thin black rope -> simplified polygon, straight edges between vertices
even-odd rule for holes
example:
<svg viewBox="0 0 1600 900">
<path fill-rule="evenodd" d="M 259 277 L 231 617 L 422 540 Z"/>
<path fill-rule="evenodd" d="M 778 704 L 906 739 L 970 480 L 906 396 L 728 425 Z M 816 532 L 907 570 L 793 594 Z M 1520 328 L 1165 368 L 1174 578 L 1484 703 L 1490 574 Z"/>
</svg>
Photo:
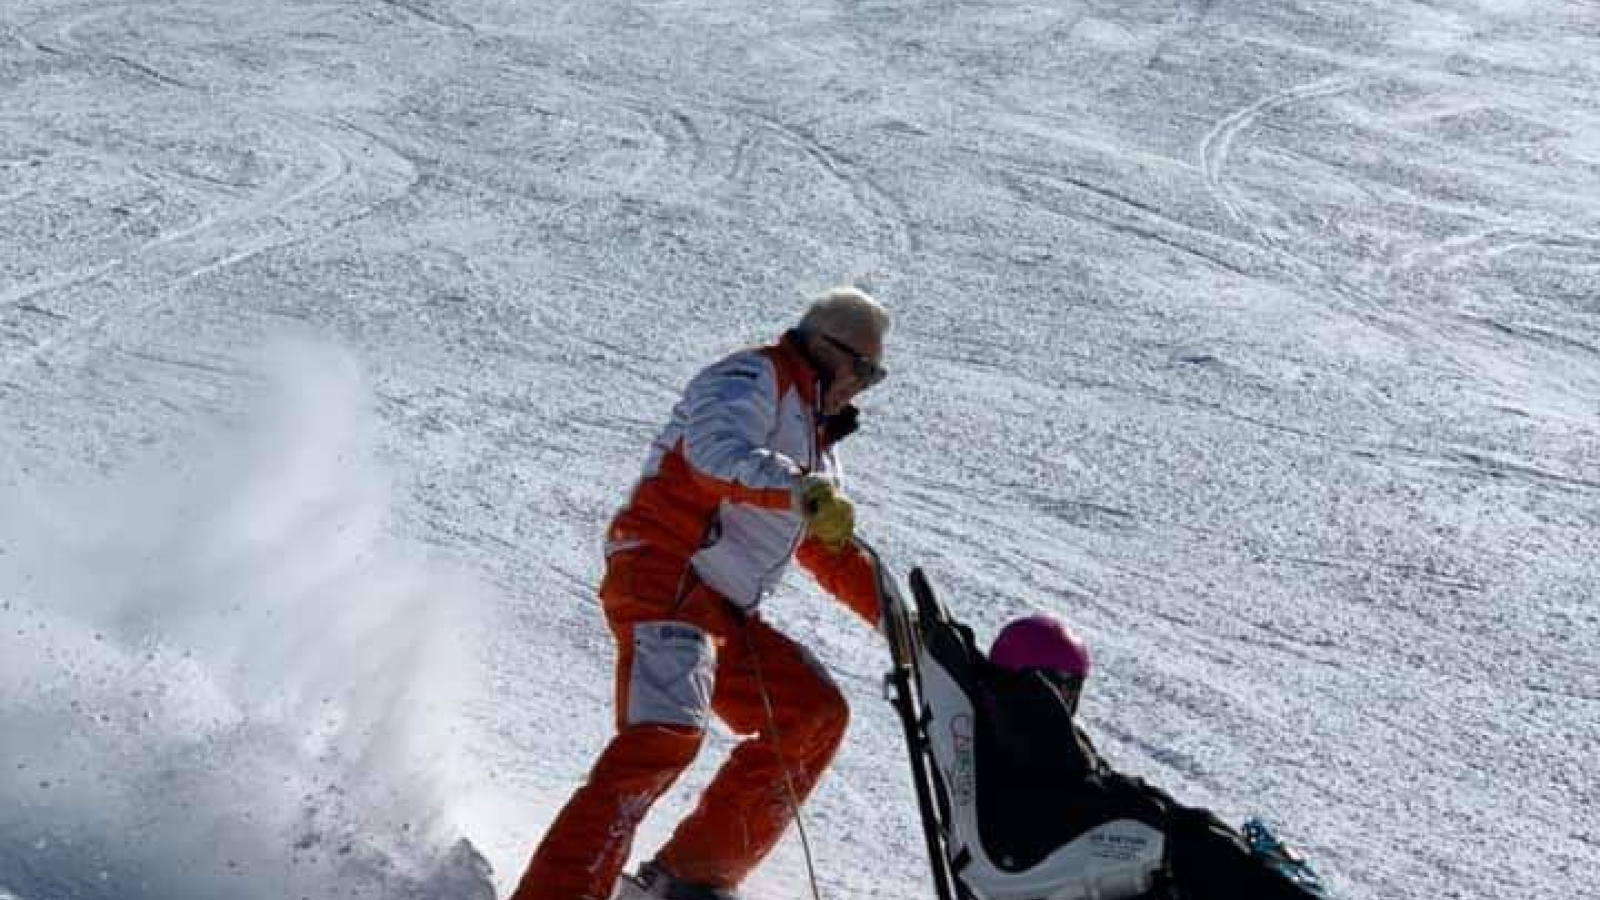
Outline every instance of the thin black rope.
<svg viewBox="0 0 1600 900">
<path fill-rule="evenodd" d="M 811 892 L 812 900 L 821 900 L 814 860 L 809 839 L 801 814 L 799 797 L 786 757 L 773 706 L 766 685 L 764 676 L 748 623 L 741 623 L 747 653 L 755 673 L 758 689 L 762 699 L 768 728 L 783 776 L 786 799 L 801 842 Z"/>
</svg>

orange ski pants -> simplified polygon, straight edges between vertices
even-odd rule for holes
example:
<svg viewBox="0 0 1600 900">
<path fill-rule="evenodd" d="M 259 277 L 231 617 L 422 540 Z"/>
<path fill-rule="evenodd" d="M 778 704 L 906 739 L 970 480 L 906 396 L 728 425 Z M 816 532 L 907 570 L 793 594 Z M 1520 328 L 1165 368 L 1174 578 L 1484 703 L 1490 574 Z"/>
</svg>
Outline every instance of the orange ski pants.
<svg viewBox="0 0 1600 900">
<path fill-rule="evenodd" d="M 617 730 L 587 777 L 551 825 L 510 900 L 608 900 L 631 852 L 635 829 L 654 802 L 698 755 L 709 713 L 746 738 L 737 745 L 655 860 L 679 879 L 726 889 L 736 887 L 773 848 L 791 819 L 791 804 L 805 800 L 836 752 L 848 724 L 848 705 L 835 684 L 805 649 L 760 620 L 739 617 L 718 594 L 696 581 L 685 561 L 637 549 L 612 556 L 599 592 L 618 650 L 615 685 Z"/>
</svg>

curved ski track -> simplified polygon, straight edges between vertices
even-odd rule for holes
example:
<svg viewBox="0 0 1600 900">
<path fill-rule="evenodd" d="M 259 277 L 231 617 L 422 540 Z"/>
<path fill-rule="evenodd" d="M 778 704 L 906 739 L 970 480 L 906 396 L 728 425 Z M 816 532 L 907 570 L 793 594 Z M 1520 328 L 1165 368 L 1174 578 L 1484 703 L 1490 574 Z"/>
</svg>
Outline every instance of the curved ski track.
<svg viewBox="0 0 1600 900">
<path fill-rule="evenodd" d="M 30 303 L 38 297 L 93 282 L 127 269 L 148 273 L 154 282 L 140 278 L 133 290 L 144 299 L 112 305 L 86 317 L 62 316 L 62 325 L 37 343 L 0 361 L 0 372 L 13 373 L 21 367 L 51 355 L 56 349 L 103 330 L 109 322 L 147 318 L 177 297 L 181 287 L 218 271 L 358 221 L 382 203 L 408 192 L 416 183 L 416 168 L 393 148 L 344 123 L 309 122 L 298 115 L 253 104 L 245 108 L 259 121 L 270 123 L 274 134 L 285 135 L 304 149 L 299 158 L 314 162 L 304 174 L 292 160 L 280 168 L 278 178 L 238 205 L 205 213 L 196 223 L 164 232 L 133 250 L 130 256 L 87 268 L 58 273 L 0 295 L 0 306 Z M 183 88 L 190 97 L 205 98 L 205 94 L 120 54 L 84 44 L 76 35 L 85 26 L 145 7 L 125 3 L 72 16 L 53 28 L 53 43 L 31 42 L 47 52 L 92 63 L 107 59 L 153 76 L 169 87 Z M 340 217 L 337 210 L 319 210 L 314 201 L 347 185 L 363 169 L 375 174 L 404 167 L 406 185 L 390 196 Z M 201 245 L 217 241 L 242 244 L 219 252 L 205 250 Z M 262 227 L 285 232 L 262 240 L 248 234 Z M 385 152 L 376 160 L 369 151 L 375 147 Z M 229 232 L 240 233 L 230 242 Z"/>
<path fill-rule="evenodd" d="M 1226 167 L 1237 139 L 1263 115 L 1269 112 L 1303 102 L 1344 93 L 1361 85 L 1361 79 L 1348 76 L 1338 76 L 1295 86 L 1259 99 L 1219 120 L 1201 140 L 1199 151 L 1207 186 L 1220 204 L 1234 220 L 1254 230 L 1265 242 L 1274 243 L 1273 238 L 1259 231 L 1257 227 L 1240 209 L 1224 177 Z"/>
<path fill-rule="evenodd" d="M 813 161 L 822 172 L 845 189 L 864 213 L 875 231 L 888 233 L 890 255 L 908 255 L 918 252 L 920 243 L 910 221 L 909 211 L 904 202 L 886 190 L 871 176 L 860 172 L 857 166 L 845 160 L 803 128 L 765 116 L 753 115 L 756 124 L 802 152 Z"/>
</svg>

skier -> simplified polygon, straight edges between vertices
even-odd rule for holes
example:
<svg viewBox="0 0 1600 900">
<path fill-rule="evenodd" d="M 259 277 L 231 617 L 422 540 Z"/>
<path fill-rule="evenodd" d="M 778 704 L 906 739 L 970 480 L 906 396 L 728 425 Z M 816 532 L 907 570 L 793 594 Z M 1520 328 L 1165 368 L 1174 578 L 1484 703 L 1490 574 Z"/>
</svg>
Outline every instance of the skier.
<svg viewBox="0 0 1600 900">
<path fill-rule="evenodd" d="M 825 589 L 872 625 L 879 615 L 872 563 L 853 545 L 854 509 L 839 486 L 835 445 L 858 427 L 854 397 L 887 377 L 882 362 L 888 315 L 873 298 L 844 287 L 823 294 L 776 344 L 737 352 L 697 374 L 652 445 L 640 480 L 607 531 L 605 572 L 598 593 L 618 650 L 615 683 L 616 733 L 541 841 L 511 900 L 608 900 L 629 857 L 636 827 L 655 801 L 698 754 L 711 713 L 744 737 L 688 815 L 635 881 L 647 893 L 669 900 L 725 900 L 770 851 L 831 760 L 846 730 L 846 699 L 809 651 L 758 618 L 757 608 L 794 556 Z"/>
<path fill-rule="evenodd" d="M 1258 820 L 1248 820 L 1242 833 L 1227 826 L 1208 810 L 1183 806 L 1162 790 L 1112 769 L 1074 721 L 1081 692 L 1091 666 L 1086 645 L 1058 620 L 1042 614 L 1011 621 L 996 637 L 988 657 L 998 672 L 989 694 L 980 700 L 988 707 L 997 735 L 987 743 L 1001 755 L 991 767 L 1011 775 L 992 786 L 995 826 L 1006 828 L 1012 846 L 1032 838 L 1047 842 L 1064 829 L 1075 835 L 1106 821 L 1134 818 L 1162 831 L 1167 839 L 1167 882 L 1151 897 L 1190 900 L 1327 900 L 1325 888 L 1298 852 L 1282 843 Z M 1043 853 L 1047 844 L 1023 851 Z"/>
</svg>

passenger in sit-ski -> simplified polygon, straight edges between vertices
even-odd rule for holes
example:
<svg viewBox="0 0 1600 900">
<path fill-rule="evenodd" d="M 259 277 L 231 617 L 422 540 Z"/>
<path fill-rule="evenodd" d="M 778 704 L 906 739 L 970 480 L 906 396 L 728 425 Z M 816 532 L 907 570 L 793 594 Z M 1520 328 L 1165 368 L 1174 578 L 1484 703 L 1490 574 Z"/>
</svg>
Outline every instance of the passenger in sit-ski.
<svg viewBox="0 0 1600 900">
<path fill-rule="evenodd" d="M 980 702 L 995 733 L 987 743 L 993 756 L 979 765 L 992 775 L 979 799 L 981 828 L 987 839 L 1024 864 L 1041 860 L 1055 847 L 1104 822 L 1128 818 L 1149 824 L 1166 834 L 1166 882 L 1151 897 L 1202 900 L 1327 900 L 1326 890 L 1299 853 L 1277 840 L 1258 820 L 1248 821 L 1242 831 L 1231 828 L 1206 809 L 1183 806 L 1166 792 L 1139 779 L 1117 772 L 1100 756 L 1074 716 L 1091 666 L 1087 646 L 1071 631 L 1053 617 L 1038 615 L 1013 621 L 999 633 L 990 651 L 992 685 Z"/>
</svg>

